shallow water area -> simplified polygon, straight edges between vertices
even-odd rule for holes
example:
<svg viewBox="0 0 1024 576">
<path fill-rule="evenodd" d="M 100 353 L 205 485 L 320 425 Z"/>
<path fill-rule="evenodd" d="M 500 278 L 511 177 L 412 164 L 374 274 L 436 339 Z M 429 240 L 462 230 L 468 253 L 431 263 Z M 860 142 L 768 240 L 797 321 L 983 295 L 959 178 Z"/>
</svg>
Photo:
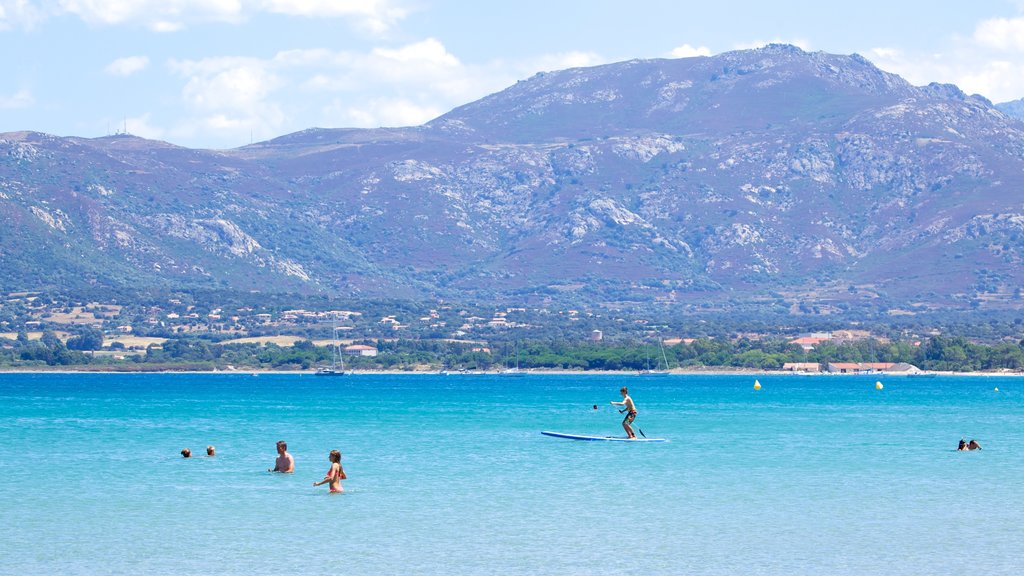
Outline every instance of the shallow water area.
<svg viewBox="0 0 1024 576">
<path fill-rule="evenodd" d="M 1018 493 L 1024 472 L 1024 379 L 949 377 L 922 379 L 883 376 L 884 390 L 875 390 L 876 376 L 756 376 L 763 389 L 753 390 L 754 376 L 632 376 L 356 375 L 323 379 L 309 375 L 249 374 L 1 374 L 0 379 L 0 439 L 5 443 L 0 480 L 0 572 L 84 574 L 251 574 L 339 570 L 347 574 L 662 574 L 1016 574 L 1024 561 L 1018 542 L 1024 511 Z M 648 435 L 669 438 L 669 443 L 583 442 L 541 436 L 541 430 L 600 435 L 623 434 L 620 415 L 610 403 L 628 385 L 640 411 L 635 425 Z M 340 496 L 312 486 L 329 469 L 328 451 L 339 448 L 348 479 Z M 276 440 L 285 439 L 297 463 L 294 475 L 269 474 Z M 964 454 L 955 450 L 960 437 L 979 439 L 984 450 Z M 217 446 L 217 457 L 204 457 L 207 444 Z M 179 457 L 183 447 L 192 449 L 193 459 Z"/>
</svg>

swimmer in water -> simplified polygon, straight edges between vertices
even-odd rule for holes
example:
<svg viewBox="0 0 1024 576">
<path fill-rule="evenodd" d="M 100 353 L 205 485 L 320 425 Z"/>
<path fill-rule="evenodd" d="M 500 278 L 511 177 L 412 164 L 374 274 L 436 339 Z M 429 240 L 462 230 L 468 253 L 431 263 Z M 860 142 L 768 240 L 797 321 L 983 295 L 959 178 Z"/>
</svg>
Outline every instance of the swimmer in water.
<svg viewBox="0 0 1024 576">
<path fill-rule="evenodd" d="M 328 472 L 322 481 L 313 483 L 314 487 L 322 485 L 325 483 L 330 483 L 329 490 L 330 493 L 339 493 L 343 492 L 340 481 L 347 478 L 341 465 L 341 455 L 339 450 L 332 450 L 329 455 L 329 459 L 332 463 Z"/>
<path fill-rule="evenodd" d="M 294 459 L 287 451 L 287 443 L 284 441 L 279 441 L 276 446 L 278 454 L 278 456 L 275 461 L 275 467 L 272 469 L 268 469 L 269 472 L 292 473 L 294 472 Z"/>
</svg>

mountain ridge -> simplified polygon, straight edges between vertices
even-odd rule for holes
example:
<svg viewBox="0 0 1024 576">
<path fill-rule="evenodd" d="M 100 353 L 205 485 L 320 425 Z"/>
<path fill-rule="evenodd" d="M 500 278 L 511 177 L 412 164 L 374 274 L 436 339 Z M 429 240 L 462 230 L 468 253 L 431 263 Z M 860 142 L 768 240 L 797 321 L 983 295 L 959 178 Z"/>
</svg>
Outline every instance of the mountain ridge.
<svg viewBox="0 0 1024 576">
<path fill-rule="evenodd" d="M 941 84 L 915 87 L 857 55 L 843 56 L 773 44 L 765 48 L 674 60 L 643 60 L 542 73 L 413 128 L 310 129 L 232 150 L 194 150 L 128 136 L 82 139 L 23 132 L 0 135 L 0 213 L 12 224 L 0 233 L 5 269 L 0 287 L 8 291 L 38 287 L 58 278 L 80 285 L 161 286 L 325 293 L 348 297 L 387 296 L 517 301 L 670 302 L 688 308 L 746 306 L 824 312 L 852 307 L 900 311 L 949 307 L 1019 307 L 1020 266 L 1024 251 L 1024 209 L 1017 199 L 1024 166 L 1024 125 L 984 99 Z"/>
</svg>

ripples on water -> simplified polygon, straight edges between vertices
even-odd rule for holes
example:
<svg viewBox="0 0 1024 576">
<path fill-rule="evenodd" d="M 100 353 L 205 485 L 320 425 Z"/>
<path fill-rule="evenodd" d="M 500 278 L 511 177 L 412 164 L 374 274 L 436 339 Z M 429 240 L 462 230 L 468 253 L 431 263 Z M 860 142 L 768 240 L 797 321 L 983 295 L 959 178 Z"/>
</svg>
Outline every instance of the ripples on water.
<svg viewBox="0 0 1024 576">
<path fill-rule="evenodd" d="M 650 380 L 629 376 L 358 376 L 330 379 L 281 375 L 5 375 L 0 375 L 1 505 L 0 572 L 15 574 L 238 574 L 329 571 L 350 574 L 1016 574 L 1024 559 L 1018 540 L 1024 514 L 1018 491 L 1024 474 L 1021 378 L 887 378 L 884 391 L 874 390 L 874 377 L 758 377 L 764 388 L 755 393 L 749 376 L 682 376 Z M 636 424 L 648 434 L 668 437 L 668 444 L 588 443 L 542 437 L 540 430 L 619 435 L 621 417 L 610 405 L 621 385 L 629 385 L 641 412 Z M 310 486 L 328 470 L 328 451 L 340 448 L 349 479 L 341 496 Z M 298 465 L 295 475 L 269 475 L 277 439 L 286 439 Z M 959 437 L 982 441 L 982 452 L 956 453 Z M 205 459 L 205 445 L 216 444 L 218 457 Z M 184 446 L 196 455 L 187 461 L 177 455 Z"/>
</svg>

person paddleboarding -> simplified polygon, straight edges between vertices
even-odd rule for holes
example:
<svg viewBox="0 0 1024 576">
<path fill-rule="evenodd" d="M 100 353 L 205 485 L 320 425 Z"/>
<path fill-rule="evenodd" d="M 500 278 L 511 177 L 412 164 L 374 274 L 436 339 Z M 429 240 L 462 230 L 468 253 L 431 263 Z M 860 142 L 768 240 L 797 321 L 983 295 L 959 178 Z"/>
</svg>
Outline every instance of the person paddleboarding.
<svg viewBox="0 0 1024 576">
<path fill-rule="evenodd" d="M 622 422 L 622 425 L 627 434 L 629 439 L 636 439 L 636 436 L 631 426 L 637 415 L 637 411 L 634 403 L 631 397 L 629 396 L 627 387 L 621 387 L 620 393 L 624 399 L 620 402 L 616 401 L 611 401 L 611 405 L 622 406 L 624 407 L 618 412 L 627 414 Z"/>
</svg>

